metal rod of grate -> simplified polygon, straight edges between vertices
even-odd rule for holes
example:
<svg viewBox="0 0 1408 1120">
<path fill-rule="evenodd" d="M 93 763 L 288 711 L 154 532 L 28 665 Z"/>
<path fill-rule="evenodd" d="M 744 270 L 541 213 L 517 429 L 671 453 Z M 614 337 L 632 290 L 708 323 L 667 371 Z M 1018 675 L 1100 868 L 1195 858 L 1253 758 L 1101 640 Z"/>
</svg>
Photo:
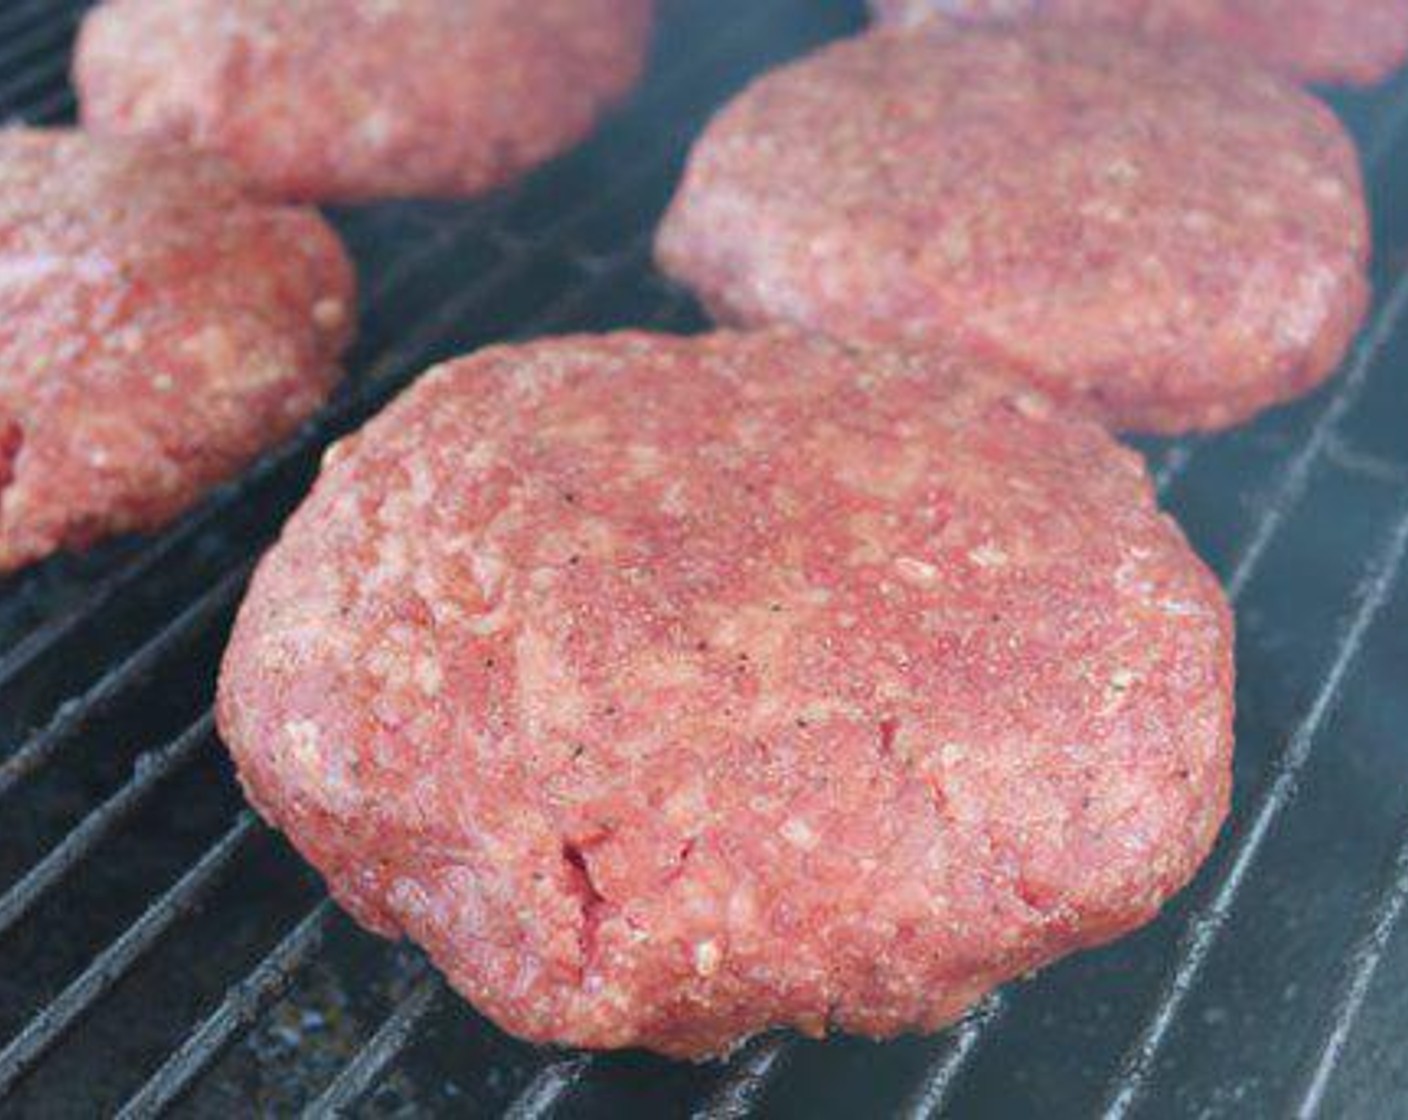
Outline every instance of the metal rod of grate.
<svg viewBox="0 0 1408 1120">
<path fill-rule="evenodd" d="M 15 0 L 6 11 L 0 14 L 0 36 L 21 35 L 65 19 L 72 18 L 87 5 L 87 0 L 60 5 L 60 11 L 55 11 L 56 5 L 48 0 Z"/>
<path fill-rule="evenodd" d="M 210 745 L 214 738 L 213 718 L 207 713 L 182 735 L 166 746 L 140 756 L 135 764 L 133 777 L 113 795 L 91 812 L 51 851 L 0 897 L 0 936 L 4 935 L 85 859 L 109 835 L 150 797 L 164 781 L 179 771 L 202 748 Z"/>
<path fill-rule="evenodd" d="M 159 1115 L 186 1094 L 228 1045 L 255 1023 L 266 1009 L 288 989 L 299 970 L 316 956 L 338 911 L 330 897 L 323 898 L 244 979 L 228 989 L 219 1005 L 124 1105 L 117 1120 L 133 1120 Z"/>
<path fill-rule="evenodd" d="M 47 55 L 46 62 L 53 68 L 62 72 L 65 55 L 56 48 L 63 46 L 79 17 L 79 12 L 75 10 L 57 12 L 52 18 L 7 37 L 0 48 L 0 72 L 9 72 L 23 60 L 41 51 Z"/>
<path fill-rule="evenodd" d="M 235 602 L 248 577 L 252 565 L 247 562 L 239 566 L 191 604 L 128 658 L 109 671 L 90 689 L 79 698 L 64 705 L 46 727 L 30 737 L 0 763 L 0 799 L 4 798 L 22 781 L 51 761 L 97 718 L 142 685 L 152 672 L 172 654 L 208 627 Z"/>
<path fill-rule="evenodd" d="M 901 1114 L 907 1120 L 918 1120 L 942 1114 L 946 1109 L 960 1075 L 988 1031 L 992 1030 L 1006 1009 L 1006 998 L 999 992 L 994 992 L 984 999 L 951 1033 L 951 1039 L 938 1060 L 929 1066 L 921 1081 L 903 1107 Z"/>
<path fill-rule="evenodd" d="M 398 1005 L 372 1038 L 342 1070 L 321 1096 L 303 1114 L 305 1120 L 326 1120 L 343 1115 L 377 1084 L 380 1078 L 410 1042 L 418 1028 L 430 1013 L 443 989 L 443 983 L 436 974 L 422 979 Z"/>
<path fill-rule="evenodd" d="M 1296 1117 L 1308 1120 L 1320 1114 L 1334 1073 L 1369 993 L 1375 975 L 1408 907 L 1408 820 L 1405 820 L 1382 882 L 1363 908 L 1359 933 L 1348 956 L 1315 1046 L 1303 1066 L 1292 1108 Z"/>
<path fill-rule="evenodd" d="M 540 1069 L 506 1111 L 504 1120 L 538 1120 L 551 1114 L 582 1080 L 596 1060 L 588 1055 L 575 1055 L 548 1064 Z"/>
<path fill-rule="evenodd" d="M 169 890 L 157 899 L 137 920 L 7 1044 L 0 1054 L 0 1099 L 9 1093 L 18 1081 L 132 966 L 156 945 L 164 934 L 197 904 L 231 866 L 257 828 L 253 813 L 242 812 L 228 831 Z"/>
<path fill-rule="evenodd" d="M 709 1096 L 692 1114 L 694 1120 L 735 1120 L 752 1114 L 756 1109 L 773 1078 L 779 1075 L 788 1063 L 794 1049 L 790 1039 L 782 1035 L 774 1034 L 758 1038 L 749 1043 L 740 1055 L 731 1062 L 725 1076 Z"/>
</svg>

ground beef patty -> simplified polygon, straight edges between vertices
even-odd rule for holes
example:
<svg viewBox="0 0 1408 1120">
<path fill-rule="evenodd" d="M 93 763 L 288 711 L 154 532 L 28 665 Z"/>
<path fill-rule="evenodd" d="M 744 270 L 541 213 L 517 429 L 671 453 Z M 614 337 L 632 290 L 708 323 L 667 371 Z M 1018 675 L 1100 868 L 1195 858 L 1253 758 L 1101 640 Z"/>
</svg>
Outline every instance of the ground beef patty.
<svg viewBox="0 0 1408 1120">
<path fill-rule="evenodd" d="M 721 113 L 695 148 L 684 181 L 659 235 L 658 257 L 665 270 L 694 288 L 722 321 L 745 324 L 784 321 L 857 340 L 924 346 L 962 343 L 982 356 L 1012 363 L 1046 391 L 1119 428 L 1165 432 L 1226 426 L 1313 387 L 1335 368 L 1367 305 L 1368 222 L 1355 150 L 1330 112 L 1309 95 L 1206 45 L 1158 49 L 1109 32 L 1031 26 L 909 33 L 879 32 L 840 44 L 760 80 Z"/>
<path fill-rule="evenodd" d="M 952 361 L 848 352 L 831 343 L 771 334 L 675 339 L 631 334 L 498 348 L 439 368 L 328 459 L 322 478 L 254 579 L 222 671 L 218 719 L 252 801 L 326 875 L 336 896 L 368 927 L 421 942 L 459 990 L 506 1029 L 530 1039 L 595 1047 L 640 1046 L 686 1057 L 718 1053 L 771 1024 L 882 1035 L 946 1024 L 993 984 L 1146 922 L 1205 856 L 1227 808 L 1232 701 L 1231 625 L 1220 589 L 1155 503 L 1139 459 L 1093 426 Z"/>
<path fill-rule="evenodd" d="M 240 164 L 254 179 L 285 196 L 312 199 L 471 195 L 490 189 L 573 145 L 588 132 L 604 108 L 625 95 L 640 73 L 651 26 L 651 0 L 182 0 L 109 0 L 83 23 L 75 70 L 85 125 L 98 131 L 163 135 L 218 151 Z"/>
<path fill-rule="evenodd" d="M 1001 21 L 1031 17 L 1132 29 L 1160 39 L 1199 37 L 1220 41 L 1291 76 L 1306 81 L 1373 85 L 1400 67 L 1408 54 L 1408 0 L 869 0 L 877 19 L 909 26 L 940 16 L 963 21 Z"/>
<path fill-rule="evenodd" d="M 254 196 L 223 163 L 156 143 L 88 138 L 76 132 L 0 131 L 0 573 L 109 533 L 157 527 L 286 433 L 323 401 L 337 377 L 336 359 L 352 328 L 353 280 L 350 264 L 332 230 L 313 211 L 267 203 Z"/>
</svg>

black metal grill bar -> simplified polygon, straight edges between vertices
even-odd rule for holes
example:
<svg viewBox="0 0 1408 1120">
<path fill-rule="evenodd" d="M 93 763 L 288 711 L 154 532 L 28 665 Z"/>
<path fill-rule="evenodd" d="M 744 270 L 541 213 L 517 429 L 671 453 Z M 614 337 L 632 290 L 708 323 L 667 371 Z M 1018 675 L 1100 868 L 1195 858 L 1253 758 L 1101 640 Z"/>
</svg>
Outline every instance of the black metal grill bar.
<svg viewBox="0 0 1408 1120">
<path fill-rule="evenodd" d="M 1313 476 L 1313 471 L 1343 418 L 1358 398 L 1367 382 L 1375 360 L 1400 324 L 1408 307 L 1408 272 L 1403 272 L 1395 282 L 1386 301 L 1370 328 L 1360 339 L 1339 387 L 1318 417 L 1300 449 L 1281 475 L 1281 483 L 1226 582 L 1228 596 L 1235 603 L 1259 566 L 1262 557 L 1288 516 L 1299 504 Z"/>
<path fill-rule="evenodd" d="M 1146 1086 L 1163 1045 L 1231 913 L 1233 906 L 1279 817 L 1293 801 L 1299 776 L 1310 758 L 1321 729 L 1332 709 L 1373 624 L 1389 601 L 1408 549 L 1408 509 L 1405 505 L 1380 556 L 1376 557 L 1359 590 L 1359 603 L 1340 636 L 1334 658 L 1307 713 L 1295 729 L 1254 806 L 1223 873 L 1219 875 L 1207 901 L 1194 914 L 1182 935 L 1174 964 L 1149 1015 L 1111 1085 L 1104 1114 L 1112 1120 L 1128 1116 Z"/>
<path fill-rule="evenodd" d="M 161 785 L 213 739 L 215 724 L 208 713 L 169 744 L 139 757 L 135 764 L 133 777 L 65 836 L 63 840 L 0 897 L 0 938 L 4 935 L 53 889 L 59 885 L 115 828 L 134 813 Z"/>
<path fill-rule="evenodd" d="M 1362 451 L 1336 437 L 1332 438 L 1326 452 L 1327 461 L 1334 467 L 1351 476 L 1369 479 L 1395 486 L 1408 485 L 1408 466 L 1380 456 Z"/>
<path fill-rule="evenodd" d="M 67 86 L 55 91 L 17 111 L 28 124 L 35 125 L 53 124 L 59 118 L 74 111 L 76 107 L 76 98 L 73 90 Z"/>
<path fill-rule="evenodd" d="M 232 1042 L 257 1022 L 263 1011 L 287 990 L 297 973 L 319 952 L 338 910 L 330 897 L 324 897 L 244 979 L 227 990 L 220 1004 L 132 1097 L 125 1102 L 117 1120 L 143 1120 L 160 1114 L 186 1094 Z"/>
<path fill-rule="evenodd" d="M 404 382 L 410 363 L 436 339 L 419 337 L 415 346 L 399 345 L 380 356 L 353 388 L 334 401 L 288 441 L 261 458 L 243 477 L 227 486 L 100 583 L 73 608 L 35 630 L 0 659 L 0 690 L 6 687 L 40 657 L 93 620 L 112 601 L 143 579 L 165 558 L 227 514 L 257 486 L 330 439 L 335 432 L 375 410 Z M 386 270 L 395 273 L 395 285 L 384 282 L 374 288 L 376 301 L 382 301 L 433 258 L 449 251 L 486 222 L 483 213 L 475 213 L 462 222 L 453 223 L 450 237 L 428 237 L 409 248 Z M 647 168 L 656 167 L 668 157 L 669 145 L 646 145 L 642 159 L 634 160 L 613 183 L 613 189 L 565 210 L 540 231 L 543 241 L 591 217 L 612 201 Z M 735 21 L 660 84 L 664 90 L 677 92 L 702 64 L 717 57 L 720 49 L 766 14 L 778 11 L 775 1 L 751 7 L 748 15 Z M 470 287 L 480 300 L 525 271 L 547 252 L 543 249 L 506 260 Z M 457 301 L 458 314 L 441 318 L 451 324 L 466 312 Z"/>
<path fill-rule="evenodd" d="M 911 1095 L 901 1111 L 902 1120 L 924 1120 L 941 1115 L 946 1109 L 961 1074 L 995 1022 L 1005 1011 L 1008 999 L 1000 992 L 994 992 L 987 997 L 960 1023 L 953 1028 L 940 1058 L 927 1070 L 921 1083 Z"/>
<path fill-rule="evenodd" d="M 593 1055 L 575 1055 L 549 1064 L 541 1069 L 505 1111 L 504 1120 L 541 1120 L 551 1114 L 582 1080 L 597 1060 Z"/>
<path fill-rule="evenodd" d="M 1393 154 L 1393 147 L 1399 136 L 1408 124 L 1408 91 L 1396 98 L 1364 145 L 1363 163 L 1372 170 L 1377 170 L 1383 162 Z"/>
<path fill-rule="evenodd" d="M 1294 1103 L 1294 1114 L 1304 1120 L 1311 1120 L 1321 1112 L 1325 1096 L 1342 1054 L 1368 995 L 1377 970 L 1401 921 L 1408 902 L 1408 824 L 1407 820 L 1399 833 L 1395 849 L 1382 882 L 1362 910 L 1359 933 L 1347 958 L 1325 1021 L 1317 1037 L 1317 1045 L 1305 1063 Z"/>
<path fill-rule="evenodd" d="M 0 799 L 4 798 L 23 780 L 51 760 L 97 717 L 144 682 L 147 676 L 175 650 L 212 623 L 235 602 L 248 576 L 252 562 L 245 562 L 226 575 L 128 658 L 106 674 L 80 698 L 63 706 L 45 728 L 32 736 L 0 764 Z"/>
<path fill-rule="evenodd" d="M 62 52 L 54 52 L 27 66 L 15 71 L 10 79 L 0 84 L 0 105 L 15 106 L 23 101 L 27 95 L 46 90 L 65 83 L 67 75 L 66 59 Z M 0 58 L 1 66 L 4 58 Z"/>
<path fill-rule="evenodd" d="M 16 0 L 9 9 L 0 14 L 0 35 L 8 35 L 14 33 L 24 34 L 36 27 L 52 22 L 57 18 L 53 12 L 54 5 L 46 0 Z M 18 30 L 23 27 L 23 31 Z"/>
<path fill-rule="evenodd" d="M 753 1113 L 761 1101 L 773 1079 L 783 1071 L 795 1049 L 795 1045 L 789 1037 L 781 1034 L 771 1034 L 754 1039 L 729 1066 L 723 1078 L 701 1105 L 691 1113 L 692 1120 L 738 1120 Z"/>
<path fill-rule="evenodd" d="M 0 691 L 2 691 L 40 657 L 83 626 L 150 571 L 199 528 L 190 527 L 192 521 L 199 521 L 202 528 L 206 519 L 198 517 L 184 522 L 174 531 L 160 536 L 137 557 L 95 585 L 78 604 L 32 630 L 0 659 Z M 0 795 L 4 788 L 0 783 Z"/>
<path fill-rule="evenodd" d="M 611 288 L 647 260 L 649 238 L 636 238 L 631 241 L 625 251 L 612 264 L 571 289 L 528 318 L 509 335 L 509 340 L 515 342 L 550 333 L 554 328 L 571 321 L 572 316 L 592 299 Z"/>
<path fill-rule="evenodd" d="M 178 920 L 191 911 L 233 863 L 257 828 L 253 813 L 244 810 L 233 825 L 180 880 L 147 909 L 125 932 L 96 958 L 64 991 L 28 1022 L 24 1029 L 0 1052 L 0 1100 L 10 1092 L 20 1078 L 140 960 Z"/>
<path fill-rule="evenodd" d="M 51 67 L 56 59 L 61 65 L 66 61 L 64 52 L 53 49 L 61 45 L 54 40 L 67 37 L 79 17 L 78 11 L 69 10 L 59 13 L 51 19 L 4 40 L 0 53 L 0 71 L 7 72 L 20 60 L 39 50 L 45 50 Z"/>
<path fill-rule="evenodd" d="M 437 974 L 426 977 L 400 1002 L 371 1039 L 342 1070 L 321 1096 L 303 1114 L 304 1120 L 330 1120 L 344 1115 L 371 1090 L 412 1039 L 421 1024 L 433 1009 L 437 999 L 443 990 L 443 983 Z"/>
</svg>

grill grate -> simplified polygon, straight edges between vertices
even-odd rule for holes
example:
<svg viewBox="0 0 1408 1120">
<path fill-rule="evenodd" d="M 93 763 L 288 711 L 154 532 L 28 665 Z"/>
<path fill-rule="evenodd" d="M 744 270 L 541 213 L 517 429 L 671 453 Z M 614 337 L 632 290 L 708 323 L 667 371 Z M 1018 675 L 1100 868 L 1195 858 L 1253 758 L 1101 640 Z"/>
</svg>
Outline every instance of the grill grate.
<svg viewBox="0 0 1408 1120">
<path fill-rule="evenodd" d="M 364 269 L 363 328 L 348 388 L 298 435 L 164 534 L 53 562 L 0 586 L 0 885 L 0 1040 L 0 1112 L 224 1115 L 241 1106 L 318 1116 L 444 1113 L 746 1116 L 1006 1114 L 1139 1115 L 1386 1114 L 1408 1098 L 1408 1060 L 1399 1055 L 1408 1007 L 1392 996 L 1408 973 L 1402 918 L 1408 898 L 1408 796 L 1401 795 L 1407 644 L 1408 598 L 1400 579 L 1408 546 L 1408 337 L 1408 209 L 1408 81 L 1335 102 L 1362 145 L 1379 214 L 1376 316 L 1338 380 L 1317 397 L 1228 436 L 1147 446 L 1159 491 L 1221 574 L 1238 609 L 1242 649 L 1235 823 L 1198 883 L 1149 931 L 992 995 L 945 1036 L 886 1044 L 761 1037 L 722 1066 L 682 1067 L 638 1056 L 548 1055 L 503 1038 L 452 997 L 419 957 L 357 933 L 295 859 L 241 807 L 215 740 L 208 706 L 221 642 L 253 560 L 308 485 L 322 447 L 372 414 L 428 363 L 491 340 L 636 323 L 688 330 L 701 324 L 693 307 L 649 272 L 649 237 L 689 140 L 707 113 L 753 72 L 861 25 L 860 4 L 843 0 L 667 0 L 654 73 L 639 97 L 591 143 L 509 192 L 471 204 L 392 204 L 334 214 Z M 0 111 L 37 123 L 70 117 L 74 99 L 63 78 L 80 0 L 13 0 L 0 14 Z"/>
</svg>

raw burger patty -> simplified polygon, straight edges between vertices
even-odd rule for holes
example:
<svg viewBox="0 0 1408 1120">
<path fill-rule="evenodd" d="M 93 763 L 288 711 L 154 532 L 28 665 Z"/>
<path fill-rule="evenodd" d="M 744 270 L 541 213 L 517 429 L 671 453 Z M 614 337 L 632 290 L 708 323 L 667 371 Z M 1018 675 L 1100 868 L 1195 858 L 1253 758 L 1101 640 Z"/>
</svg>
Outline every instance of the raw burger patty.
<svg viewBox="0 0 1408 1120">
<path fill-rule="evenodd" d="M 1408 0 L 869 0 L 878 20 L 910 26 L 941 15 L 964 21 L 1002 21 L 1035 16 L 1060 21 L 1128 28 L 1161 39 L 1196 37 L 1217 40 L 1295 78 L 1308 81 L 1350 84 L 1374 84 L 1400 67 L 1408 54 Z"/>
<path fill-rule="evenodd" d="M 651 24 L 651 0 L 181 0 L 110 0 L 85 19 L 74 69 L 85 125 L 100 132 L 152 134 L 174 138 L 225 154 L 263 185 L 285 196 L 313 199 L 472 195 L 493 188 L 573 145 L 587 134 L 603 110 L 626 94 L 641 71 Z"/>
<path fill-rule="evenodd" d="M 1043 389 L 1118 428 L 1169 433 L 1230 425 L 1309 389 L 1328 375 L 1347 347 L 1367 303 L 1368 221 L 1355 151 L 1330 111 L 1309 95 L 1207 46 L 1152 48 L 1113 33 L 1031 25 L 1021 28 L 880 32 L 840 44 L 762 79 L 724 110 L 699 142 L 657 242 L 661 266 L 697 291 L 720 320 L 740 325 L 784 321 L 853 339 L 921 347 L 961 345 L 1013 365 Z"/>
<path fill-rule="evenodd" d="M 220 162 L 161 144 L 89 138 L 75 132 L 0 131 L 0 574 L 64 548 L 81 547 L 106 534 L 158 527 L 287 433 L 322 403 L 337 378 L 336 358 L 351 333 L 354 283 L 350 265 L 335 235 L 314 211 L 263 202 Z"/>
<path fill-rule="evenodd" d="M 777 333 L 680 339 L 630 334 L 502 347 L 439 368 L 329 458 L 321 480 L 255 578 L 223 667 L 218 719 L 252 801 L 325 874 L 337 898 L 371 929 L 421 942 L 459 990 L 506 1029 L 531 1040 L 595 1047 L 642 1046 L 680 1057 L 720 1053 L 773 1024 L 883 1036 L 947 1024 L 993 984 L 1147 922 L 1206 855 L 1228 804 L 1233 679 L 1231 622 L 1220 589 L 1154 502 L 1141 462 L 1094 426 L 1053 411 L 1040 398 L 951 361 L 854 352 Z"/>
</svg>

